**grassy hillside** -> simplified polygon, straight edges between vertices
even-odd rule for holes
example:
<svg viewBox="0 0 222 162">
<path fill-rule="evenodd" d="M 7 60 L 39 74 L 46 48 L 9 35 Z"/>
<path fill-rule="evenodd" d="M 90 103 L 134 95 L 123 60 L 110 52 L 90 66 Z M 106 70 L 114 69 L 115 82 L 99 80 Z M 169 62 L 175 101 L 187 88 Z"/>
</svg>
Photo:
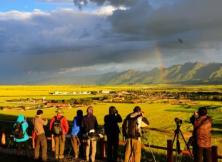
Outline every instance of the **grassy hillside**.
<svg viewBox="0 0 222 162">
<path fill-rule="evenodd" d="M 175 65 L 168 68 L 156 68 L 150 71 L 146 72 L 142 72 L 131 70 L 126 71 L 118 74 L 111 79 L 108 83 L 109 84 L 125 84 L 146 83 L 206 83 L 218 83 L 222 82 L 222 64 L 213 63 L 209 64 L 197 63 L 185 63 L 187 64 L 179 65 Z"/>
<path fill-rule="evenodd" d="M 68 74 L 60 74 L 57 76 L 49 76 L 41 81 L 37 80 L 33 81 L 28 81 L 24 84 L 87 84 L 106 85 L 111 84 L 109 85 L 128 84 L 166 84 L 164 83 L 171 84 L 222 84 L 222 63 L 212 63 L 206 64 L 198 62 L 193 63 L 189 63 L 181 64 L 174 65 L 170 67 L 163 67 L 159 68 L 157 67 L 149 71 L 145 69 L 142 71 L 137 71 L 132 68 L 126 71 L 120 72 L 114 72 L 102 74 L 93 75 L 75 75 L 70 73 Z"/>
</svg>

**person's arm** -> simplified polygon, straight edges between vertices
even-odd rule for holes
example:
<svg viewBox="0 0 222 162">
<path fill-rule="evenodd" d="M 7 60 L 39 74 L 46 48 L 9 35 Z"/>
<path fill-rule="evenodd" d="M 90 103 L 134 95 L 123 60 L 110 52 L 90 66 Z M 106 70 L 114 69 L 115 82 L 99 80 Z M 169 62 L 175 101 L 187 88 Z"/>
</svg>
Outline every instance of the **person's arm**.
<svg viewBox="0 0 222 162">
<path fill-rule="evenodd" d="M 127 133 L 126 131 L 127 129 L 127 118 L 125 118 L 122 125 L 122 131 L 123 137 L 126 137 Z"/>
<path fill-rule="evenodd" d="M 42 125 L 46 126 L 48 124 L 48 120 L 46 119 L 42 119 L 41 122 L 42 120 Z"/>
<path fill-rule="evenodd" d="M 27 132 L 26 131 L 28 127 L 28 122 L 25 120 L 24 119 L 22 126 L 23 132 Z"/>
<path fill-rule="evenodd" d="M 190 122 L 193 126 L 194 125 L 195 119 L 196 119 L 194 115 L 193 114 L 190 118 Z"/>
<path fill-rule="evenodd" d="M 104 118 L 104 129 L 106 135 L 107 133 L 107 124 L 108 120 L 107 117 L 108 117 L 107 114 Z"/>
<path fill-rule="evenodd" d="M 50 122 L 50 131 L 52 131 L 52 127 L 55 120 L 55 117 L 53 117 Z"/>
<path fill-rule="evenodd" d="M 35 118 L 33 118 L 32 121 L 33 126 L 35 126 Z"/>
<path fill-rule="evenodd" d="M 98 130 L 98 123 L 96 117 L 95 118 L 95 130 Z"/>
<path fill-rule="evenodd" d="M 105 125 L 108 121 L 108 117 L 107 114 L 104 118 L 104 123 Z"/>
<path fill-rule="evenodd" d="M 63 120 L 63 124 L 65 133 L 68 133 L 69 129 L 69 125 L 67 120 L 64 116 Z"/>
<path fill-rule="evenodd" d="M 120 114 L 117 113 L 116 116 L 116 121 L 117 123 L 121 123 L 122 122 L 122 118 Z"/>
<path fill-rule="evenodd" d="M 80 127 L 81 126 L 77 125 L 77 120 L 79 119 L 75 118 L 74 117 L 72 129 L 73 134 L 75 131 L 75 135 L 80 131 Z"/>
<path fill-rule="evenodd" d="M 86 134 L 86 127 L 85 122 L 85 118 L 84 116 L 81 122 L 81 127 L 84 135 L 85 132 Z"/>
<path fill-rule="evenodd" d="M 141 127 L 146 127 L 150 124 L 148 119 L 146 117 L 142 117 L 142 123 Z"/>
<path fill-rule="evenodd" d="M 73 127 L 74 129 L 77 125 L 77 118 L 74 117 L 73 120 L 72 125 L 73 123 Z"/>
</svg>

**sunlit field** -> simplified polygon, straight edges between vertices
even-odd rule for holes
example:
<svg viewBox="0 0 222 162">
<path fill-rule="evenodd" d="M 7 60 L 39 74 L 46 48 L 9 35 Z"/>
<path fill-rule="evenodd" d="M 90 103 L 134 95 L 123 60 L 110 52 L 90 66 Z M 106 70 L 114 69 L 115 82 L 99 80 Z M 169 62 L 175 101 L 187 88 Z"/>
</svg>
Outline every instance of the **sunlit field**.
<svg viewBox="0 0 222 162">
<path fill-rule="evenodd" d="M 196 105 L 180 105 L 165 103 L 160 100 L 156 101 L 141 103 L 104 103 L 100 102 L 96 103 L 91 103 L 94 108 L 94 113 L 98 120 L 100 126 L 102 126 L 104 122 L 103 118 L 108 112 L 109 106 L 113 105 L 117 108 L 123 119 L 131 112 L 136 105 L 140 105 L 144 112 L 145 116 L 149 119 L 150 123 L 149 129 L 145 131 L 143 141 L 146 145 L 148 143 L 153 145 L 162 146 L 166 146 L 167 140 L 173 138 L 174 132 L 176 125 L 174 121 L 176 117 L 183 120 L 183 124 L 181 125 L 181 129 L 187 141 L 191 135 L 192 131 L 192 126 L 189 122 L 189 119 L 193 113 L 195 111 L 201 106 L 209 106 L 209 114 L 213 119 L 214 123 L 213 130 L 213 145 L 219 146 L 220 155 L 222 152 L 221 144 L 222 142 L 222 129 L 221 125 L 222 119 L 221 120 L 222 112 L 222 101 L 196 101 Z M 88 90 L 86 91 L 95 90 L 115 90 L 142 89 L 147 88 L 152 90 L 165 89 L 171 91 L 181 91 L 175 86 L 169 86 L 163 85 L 157 86 L 144 86 L 140 85 L 136 86 L 74 86 L 68 85 L 66 86 L 0 86 L 0 107 L 7 107 L 11 106 L 13 108 L 7 109 L 0 109 L 1 120 L 14 120 L 18 114 L 24 114 L 27 118 L 31 118 L 35 116 L 36 109 L 25 110 L 17 109 L 17 107 L 22 106 L 29 106 L 37 103 L 17 102 L 9 102 L 9 100 L 18 99 L 33 98 L 40 99 L 44 97 L 45 100 L 64 100 L 72 98 L 81 98 L 90 97 L 101 96 L 101 94 L 95 95 L 53 95 L 49 93 L 56 91 L 81 91 Z M 73 106 L 69 108 L 64 108 L 64 115 L 67 119 L 71 121 L 75 115 L 78 109 L 83 109 L 84 115 L 88 106 L 77 107 Z M 215 89 L 221 90 L 222 86 L 204 86 L 200 87 L 196 86 L 183 87 L 190 91 L 194 90 L 197 88 L 205 89 L 205 91 L 211 91 Z M 51 107 L 49 108 L 44 108 L 44 117 L 49 119 L 53 117 L 56 113 L 55 114 L 56 107 Z M 184 148 L 184 145 L 181 139 L 182 148 Z"/>
</svg>

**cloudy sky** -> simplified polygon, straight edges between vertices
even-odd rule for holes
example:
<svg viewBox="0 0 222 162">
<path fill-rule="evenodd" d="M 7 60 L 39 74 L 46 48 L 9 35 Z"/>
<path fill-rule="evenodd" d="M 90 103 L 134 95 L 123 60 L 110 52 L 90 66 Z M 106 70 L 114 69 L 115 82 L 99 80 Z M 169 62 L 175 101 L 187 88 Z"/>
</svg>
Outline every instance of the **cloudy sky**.
<svg viewBox="0 0 222 162">
<path fill-rule="evenodd" d="M 2 0 L 0 8 L 0 83 L 19 83 L 31 78 L 31 80 L 42 79 L 55 76 L 100 74 L 108 72 L 123 71 L 128 69 L 145 70 L 149 70 L 154 67 L 174 65 L 192 61 L 209 62 L 222 62 L 222 9 L 222 0 Z"/>
</svg>

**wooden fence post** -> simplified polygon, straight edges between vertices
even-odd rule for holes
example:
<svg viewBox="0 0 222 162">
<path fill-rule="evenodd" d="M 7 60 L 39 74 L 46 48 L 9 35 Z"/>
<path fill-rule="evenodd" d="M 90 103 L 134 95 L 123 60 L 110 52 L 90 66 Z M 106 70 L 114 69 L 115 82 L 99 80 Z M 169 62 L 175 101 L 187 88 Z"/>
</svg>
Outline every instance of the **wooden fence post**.
<svg viewBox="0 0 222 162">
<path fill-rule="evenodd" d="M 216 146 L 212 146 L 212 162 L 218 162 L 218 147 Z"/>
<path fill-rule="evenodd" d="M 167 162 L 173 162 L 173 141 L 171 140 L 167 140 Z"/>
</svg>

